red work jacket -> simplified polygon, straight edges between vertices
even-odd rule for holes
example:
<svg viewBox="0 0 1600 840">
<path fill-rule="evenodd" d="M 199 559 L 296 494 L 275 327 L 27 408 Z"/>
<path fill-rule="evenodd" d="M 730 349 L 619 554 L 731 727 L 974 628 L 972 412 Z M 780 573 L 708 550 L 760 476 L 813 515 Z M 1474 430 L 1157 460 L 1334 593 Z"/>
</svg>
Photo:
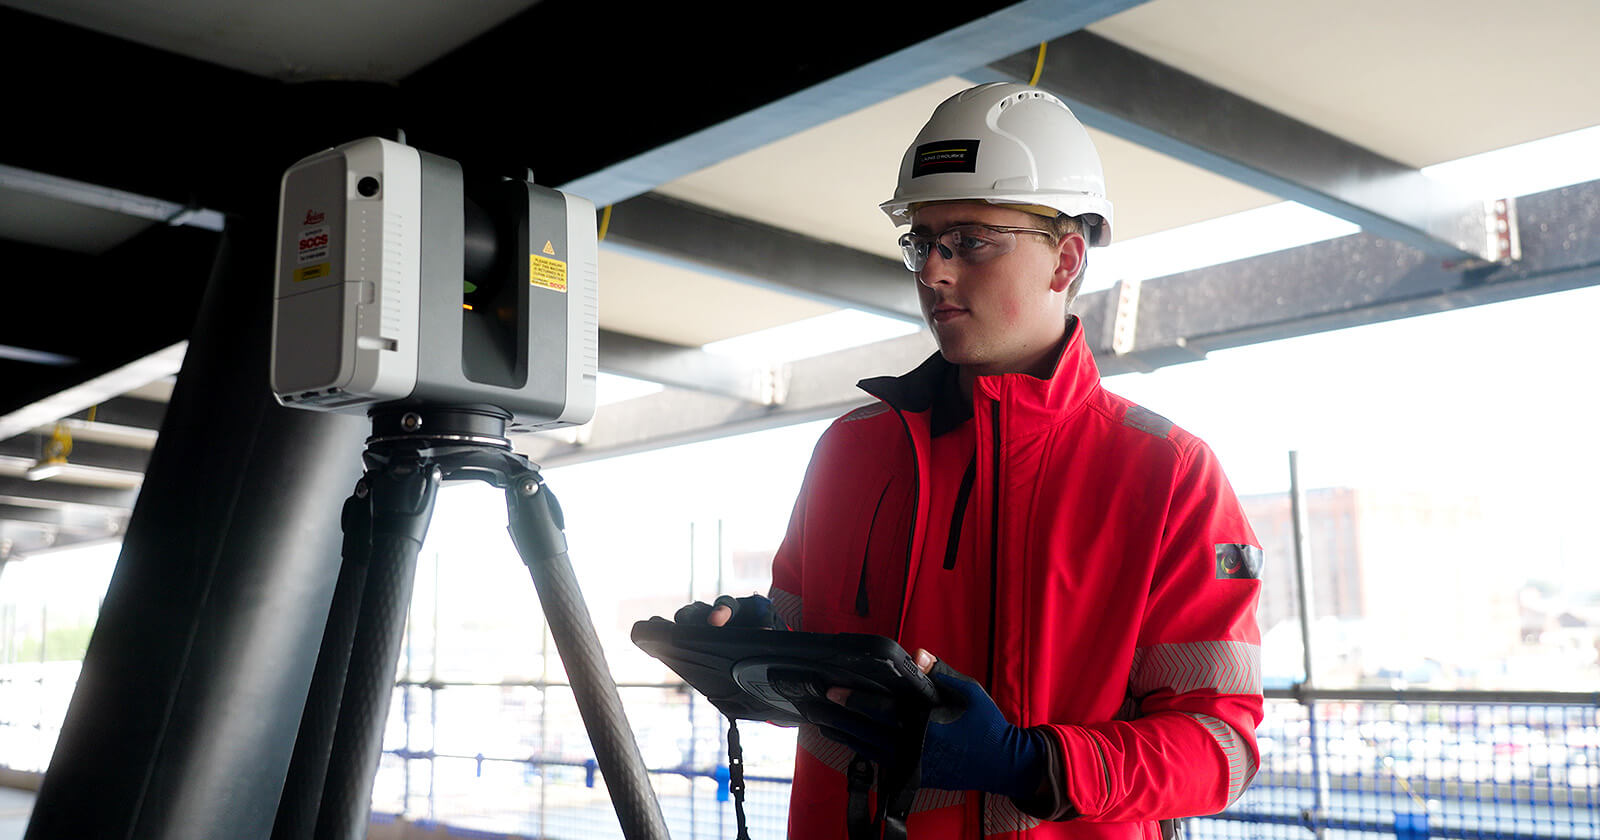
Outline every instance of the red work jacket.
<svg viewBox="0 0 1600 840">
<path fill-rule="evenodd" d="M 1045 727 L 1053 737 L 1055 813 L 1030 815 L 1006 797 L 973 792 L 919 791 L 908 826 L 911 839 L 991 837 L 1158 838 L 1157 820 L 1215 813 L 1237 798 L 1253 777 L 1259 757 L 1253 732 L 1263 716 L 1256 606 L 1262 553 L 1214 454 L 1203 442 L 1156 414 L 1106 391 L 1076 324 L 1049 380 L 1022 374 L 978 377 L 972 394 L 977 453 L 970 535 L 992 568 L 992 618 L 973 627 L 962 660 L 986 663 L 985 673 L 974 673 L 1012 724 Z M 927 529 L 930 418 L 935 391 L 950 366 L 936 354 L 911 374 L 862 381 L 861 386 L 882 401 L 839 418 L 819 440 L 773 569 L 772 601 L 791 627 L 808 631 L 876 633 L 899 639 Z M 848 750 L 801 726 L 788 833 L 797 840 L 846 836 Z"/>
</svg>

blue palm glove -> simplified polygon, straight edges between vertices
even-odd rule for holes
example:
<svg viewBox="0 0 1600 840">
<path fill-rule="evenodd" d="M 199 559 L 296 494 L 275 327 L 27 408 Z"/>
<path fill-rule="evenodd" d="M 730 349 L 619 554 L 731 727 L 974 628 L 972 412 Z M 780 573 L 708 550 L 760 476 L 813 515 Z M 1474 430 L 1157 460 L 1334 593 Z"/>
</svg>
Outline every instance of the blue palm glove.
<svg viewBox="0 0 1600 840">
<path fill-rule="evenodd" d="M 922 760 L 922 787 L 949 790 L 979 790 L 1020 799 L 1034 795 L 1045 776 L 1049 752 L 1044 740 L 1048 736 L 1040 730 L 1015 726 L 1008 722 L 981 684 L 939 661 L 934 664 L 928 675 L 940 693 L 941 705 L 934 710 L 925 736 Z"/>
</svg>

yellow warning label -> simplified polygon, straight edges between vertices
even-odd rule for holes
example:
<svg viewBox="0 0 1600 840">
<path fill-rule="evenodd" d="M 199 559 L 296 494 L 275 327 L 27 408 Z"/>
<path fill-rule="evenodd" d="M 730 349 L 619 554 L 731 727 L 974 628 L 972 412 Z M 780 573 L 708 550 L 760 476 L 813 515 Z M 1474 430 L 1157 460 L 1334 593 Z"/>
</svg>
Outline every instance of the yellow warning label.
<svg viewBox="0 0 1600 840">
<path fill-rule="evenodd" d="M 294 270 L 293 277 L 294 282 L 300 282 L 308 280 L 318 279 L 329 275 L 331 270 L 330 264 L 325 262 L 298 268 Z"/>
<path fill-rule="evenodd" d="M 567 264 L 562 261 L 530 254 L 530 284 L 563 293 L 567 293 Z"/>
<path fill-rule="evenodd" d="M 556 252 L 551 241 L 547 240 L 546 244 L 542 250 L 545 255 L 554 256 Z"/>
</svg>

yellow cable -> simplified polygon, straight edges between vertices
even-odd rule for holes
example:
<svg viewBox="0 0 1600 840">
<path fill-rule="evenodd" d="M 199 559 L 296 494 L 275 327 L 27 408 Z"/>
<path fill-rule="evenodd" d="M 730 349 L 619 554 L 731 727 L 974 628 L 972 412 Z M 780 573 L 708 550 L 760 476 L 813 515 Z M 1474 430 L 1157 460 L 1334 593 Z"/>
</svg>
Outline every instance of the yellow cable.
<svg viewBox="0 0 1600 840">
<path fill-rule="evenodd" d="M 94 423 L 98 406 L 94 404 L 88 411 L 86 422 Z"/>
<path fill-rule="evenodd" d="M 50 440 L 44 447 L 44 463 L 60 464 L 65 463 L 72 449 L 72 439 L 69 431 L 65 423 L 59 423 L 55 426 Z"/>
<path fill-rule="evenodd" d="M 598 240 L 603 242 L 607 233 L 612 210 L 612 205 L 606 205 L 603 209 L 598 232 Z"/>
<path fill-rule="evenodd" d="M 1032 76 L 1028 84 L 1031 86 L 1036 86 L 1042 73 L 1046 49 L 1046 43 L 1041 41 L 1035 68 Z"/>
</svg>

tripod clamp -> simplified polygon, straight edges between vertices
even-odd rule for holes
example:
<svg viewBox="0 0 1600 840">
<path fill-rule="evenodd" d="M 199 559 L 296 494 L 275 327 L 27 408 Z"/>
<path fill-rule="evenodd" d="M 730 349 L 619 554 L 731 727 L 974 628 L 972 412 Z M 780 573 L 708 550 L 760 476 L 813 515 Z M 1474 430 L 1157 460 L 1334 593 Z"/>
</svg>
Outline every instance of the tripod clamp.
<svg viewBox="0 0 1600 840">
<path fill-rule="evenodd" d="M 513 450 L 504 432 L 511 415 L 493 407 L 380 406 L 372 412 L 373 433 L 362 456 L 366 471 L 343 508 L 344 559 L 273 835 L 274 839 L 358 840 L 366 835 L 374 776 L 382 755 L 382 740 L 419 552 L 427 531 L 439 483 L 448 480 L 481 480 L 506 491 L 509 535 L 532 577 L 626 840 L 668 840 L 664 820 L 568 557 L 561 508 L 534 465 Z"/>
</svg>

